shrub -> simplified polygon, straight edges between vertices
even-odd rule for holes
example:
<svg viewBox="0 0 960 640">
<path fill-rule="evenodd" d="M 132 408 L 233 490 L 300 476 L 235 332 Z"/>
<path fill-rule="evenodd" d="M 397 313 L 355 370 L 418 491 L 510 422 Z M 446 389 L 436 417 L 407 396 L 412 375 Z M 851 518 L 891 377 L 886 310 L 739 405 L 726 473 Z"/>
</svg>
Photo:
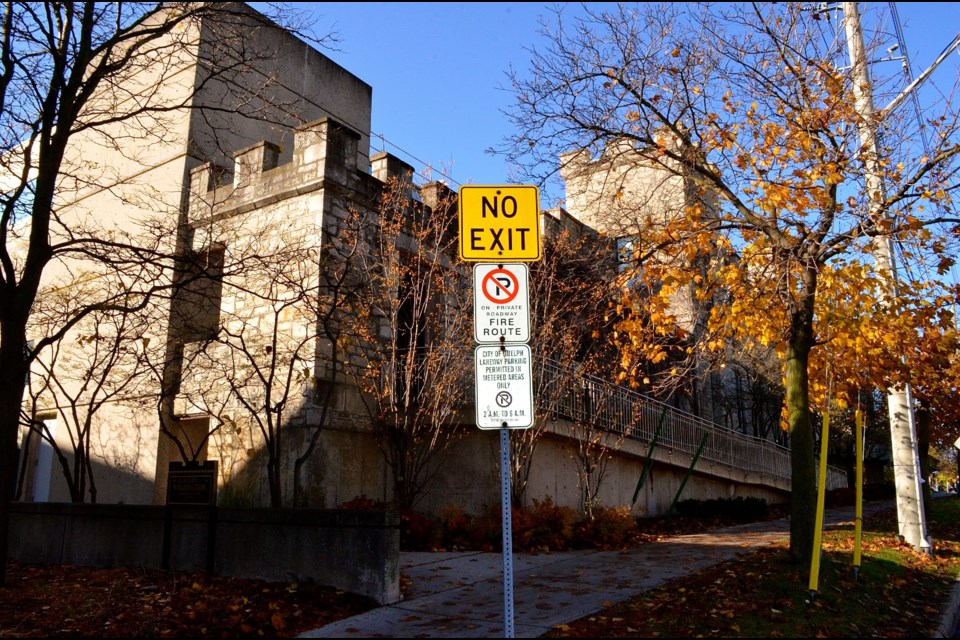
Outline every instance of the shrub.
<svg viewBox="0 0 960 640">
<path fill-rule="evenodd" d="M 473 520 L 473 537 L 475 548 L 486 552 L 502 550 L 502 510 L 500 506 L 486 508 L 478 517 Z M 511 514 L 512 519 L 517 512 L 515 508 Z"/>
<path fill-rule="evenodd" d="M 465 512 L 461 506 L 447 506 L 440 510 L 437 517 L 437 524 L 439 531 L 440 547 L 451 550 L 458 550 L 474 548 L 473 521 L 472 517 Z"/>
<path fill-rule="evenodd" d="M 541 551 L 560 550 L 568 547 L 572 537 L 574 523 L 577 515 L 571 508 L 554 505 L 551 498 L 547 497 L 542 503 L 534 498 L 532 506 L 521 509 L 514 509 L 512 513 L 513 542 L 516 549 L 524 551 Z"/>
<path fill-rule="evenodd" d="M 428 551 L 437 548 L 439 544 L 437 528 L 432 520 L 421 512 L 410 510 L 405 510 L 400 512 L 400 545 L 402 549 L 409 551 Z"/>
<path fill-rule="evenodd" d="M 595 508 L 593 520 L 578 520 L 574 509 L 555 505 L 549 497 L 542 501 L 533 500 L 529 507 L 511 509 L 514 552 L 539 552 L 572 549 L 617 549 L 637 543 L 645 537 L 702 531 L 712 525 L 756 521 L 770 517 L 771 509 L 762 498 L 745 498 L 681 501 L 677 506 L 678 518 L 636 518 L 629 507 Z M 403 511 L 400 515 L 401 548 L 406 551 L 473 550 L 488 552 L 502 550 L 502 519 L 501 506 L 485 508 L 480 515 L 472 516 L 458 506 L 446 506 L 433 518 L 416 511 Z M 361 496 L 341 506 L 345 508 L 377 508 L 382 505 Z"/>
<path fill-rule="evenodd" d="M 427 524 L 426 517 L 421 515 L 419 520 L 411 519 L 408 525 L 401 516 L 401 545 L 406 551 L 425 548 L 462 549 L 474 549 L 487 552 L 502 550 L 502 508 L 498 506 L 485 509 L 479 516 L 473 517 L 457 506 L 449 506 L 442 509 L 435 520 L 431 523 L 434 529 L 432 536 L 426 532 Z M 515 552 L 537 552 L 567 549 L 570 545 L 576 514 L 571 508 L 554 505 L 549 497 L 542 502 L 535 500 L 529 508 L 512 508 L 511 515 L 512 544 Z M 432 544 L 423 540 L 428 538 L 432 539 Z M 418 530 L 423 532 L 416 536 Z"/>
<path fill-rule="evenodd" d="M 632 515 L 629 507 L 607 507 L 594 510 L 594 516 L 592 520 L 583 520 L 576 525 L 574 539 L 575 546 L 579 548 L 596 548 L 601 549 L 620 548 L 631 542 L 638 530 L 636 518 Z"/>
<path fill-rule="evenodd" d="M 343 502 L 336 507 L 339 509 L 374 510 L 386 510 L 390 508 L 390 504 L 382 501 L 375 501 L 362 494 L 359 496 L 355 497 L 349 501 Z"/>
<path fill-rule="evenodd" d="M 235 480 L 223 485 L 219 490 L 217 497 L 217 506 L 227 508 L 251 508 L 257 506 L 254 489 L 250 486 L 248 482 L 241 482 Z"/>
</svg>

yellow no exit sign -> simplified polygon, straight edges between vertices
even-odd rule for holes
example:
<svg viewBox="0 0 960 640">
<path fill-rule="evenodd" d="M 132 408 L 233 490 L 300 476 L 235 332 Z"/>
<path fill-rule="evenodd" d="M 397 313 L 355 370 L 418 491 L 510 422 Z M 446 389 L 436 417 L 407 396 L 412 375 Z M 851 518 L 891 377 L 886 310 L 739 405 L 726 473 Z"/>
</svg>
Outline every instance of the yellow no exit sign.
<svg viewBox="0 0 960 640">
<path fill-rule="evenodd" d="M 538 187 L 531 185 L 463 185 L 459 191 L 460 256 L 463 261 L 484 262 L 533 262 L 541 259 L 541 248 Z"/>
</svg>

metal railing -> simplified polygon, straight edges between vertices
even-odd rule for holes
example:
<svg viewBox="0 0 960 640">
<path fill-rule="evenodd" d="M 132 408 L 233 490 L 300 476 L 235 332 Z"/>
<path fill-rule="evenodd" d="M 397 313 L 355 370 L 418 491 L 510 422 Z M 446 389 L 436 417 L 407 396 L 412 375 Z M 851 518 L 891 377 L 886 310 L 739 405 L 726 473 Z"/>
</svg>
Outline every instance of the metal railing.
<svg viewBox="0 0 960 640">
<path fill-rule="evenodd" d="M 732 430 L 626 388 L 588 375 L 584 375 L 548 359 L 538 359 L 539 369 L 533 372 L 538 409 L 545 413 L 578 421 L 591 427 L 619 434 L 628 439 L 649 443 L 655 438 L 660 449 L 693 456 L 706 439 L 697 467 L 703 470 L 703 461 L 789 483 L 791 476 L 790 449 L 774 442 Z M 827 488 L 846 486 L 846 473 L 840 469 L 828 466 Z"/>
<path fill-rule="evenodd" d="M 578 371 L 547 358 L 534 357 L 533 369 L 535 403 L 538 415 L 562 417 L 577 421 L 593 430 L 601 430 L 644 443 L 651 443 L 655 437 L 660 450 L 694 456 L 706 439 L 696 469 L 709 472 L 709 467 L 725 466 L 729 471 L 740 470 L 769 481 L 771 485 L 789 484 L 791 477 L 791 449 L 773 441 L 745 434 L 704 419 L 630 389 Z M 472 363 L 463 359 L 472 357 L 472 353 L 456 348 L 441 349 L 449 367 L 464 372 L 464 390 L 468 398 L 473 398 Z M 847 487 L 846 473 L 842 469 L 827 466 L 827 488 Z"/>
</svg>

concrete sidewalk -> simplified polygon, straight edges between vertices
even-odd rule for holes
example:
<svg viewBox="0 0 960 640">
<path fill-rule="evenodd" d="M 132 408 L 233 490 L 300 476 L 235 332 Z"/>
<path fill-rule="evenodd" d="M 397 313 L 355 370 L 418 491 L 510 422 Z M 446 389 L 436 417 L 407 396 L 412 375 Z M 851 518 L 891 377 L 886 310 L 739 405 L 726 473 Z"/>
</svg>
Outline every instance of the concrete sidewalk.
<svg viewBox="0 0 960 640">
<path fill-rule="evenodd" d="M 626 551 L 575 551 L 533 555 L 517 553 L 514 557 L 514 637 L 538 637 L 556 625 L 579 619 L 679 577 L 785 540 L 789 535 L 789 521 L 783 519 L 732 527 L 694 535 L 679 536 Z M 465 552 L 459 553 L 401 553 L 401 574 L 410 580 L 405 600 L 300 635 L 305 638 L 358 638 L 381 637 L 410 638 L 504 638 L 504 618 L 502 555 L 498 553 Z M 853 522 L 853 509 L 830 510 L 827 515 L 827 525 Z M 894 506 L 890 502 L 865 504 L 864 517 Z"/>
</svg>

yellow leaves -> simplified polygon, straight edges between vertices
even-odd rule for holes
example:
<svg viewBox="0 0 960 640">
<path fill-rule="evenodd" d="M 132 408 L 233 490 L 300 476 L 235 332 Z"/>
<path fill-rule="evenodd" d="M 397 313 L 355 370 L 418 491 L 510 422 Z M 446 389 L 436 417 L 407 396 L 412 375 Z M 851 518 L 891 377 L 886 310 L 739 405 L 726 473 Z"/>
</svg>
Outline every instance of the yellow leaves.
<svg viewBox="0 0 960 640">
<path fill-rule="evenodd" d="M 649 318 L 651 323 L 655 325 L 660 324 L 664 324 L 669 323 L 672 319 L 666 313 L 656 310 L 651 310 L 649 313 Z"/>
<path fill-rule="evenodd" d="M 956 263 L 954 259 L 950 257 L 943 257 L 938 261 L 937 269 L 938 275 L 943 275 L 947 273 Z"/>
<path fill-rule="evenodd" d="M 928 355 L 939 351 L 938 340 L 943 334 L 939 318 L 928 300 L 935 299 L 930 283 L 903 283 L 899 297 L 884 305 L 881 293 L 886 289 L 871 265 L 850 261 L 824 267 L 821 273 L 816 328 L 818 339 L 825 344 L 812 350 L 810 361 L 810 380 L 815 383 L 810 400 L 823 408 L 828 387 L 824 383 L 828 371 L 832 381 L 832 399 L 838 407 L 855 400 L 857 389 L 878 384 L 884 386 L 908 380 L 907 375 L 911 371 L 916 380 L 933 380 L 924 368 L 923 362 L 932 360 Z"/>
</svg>

